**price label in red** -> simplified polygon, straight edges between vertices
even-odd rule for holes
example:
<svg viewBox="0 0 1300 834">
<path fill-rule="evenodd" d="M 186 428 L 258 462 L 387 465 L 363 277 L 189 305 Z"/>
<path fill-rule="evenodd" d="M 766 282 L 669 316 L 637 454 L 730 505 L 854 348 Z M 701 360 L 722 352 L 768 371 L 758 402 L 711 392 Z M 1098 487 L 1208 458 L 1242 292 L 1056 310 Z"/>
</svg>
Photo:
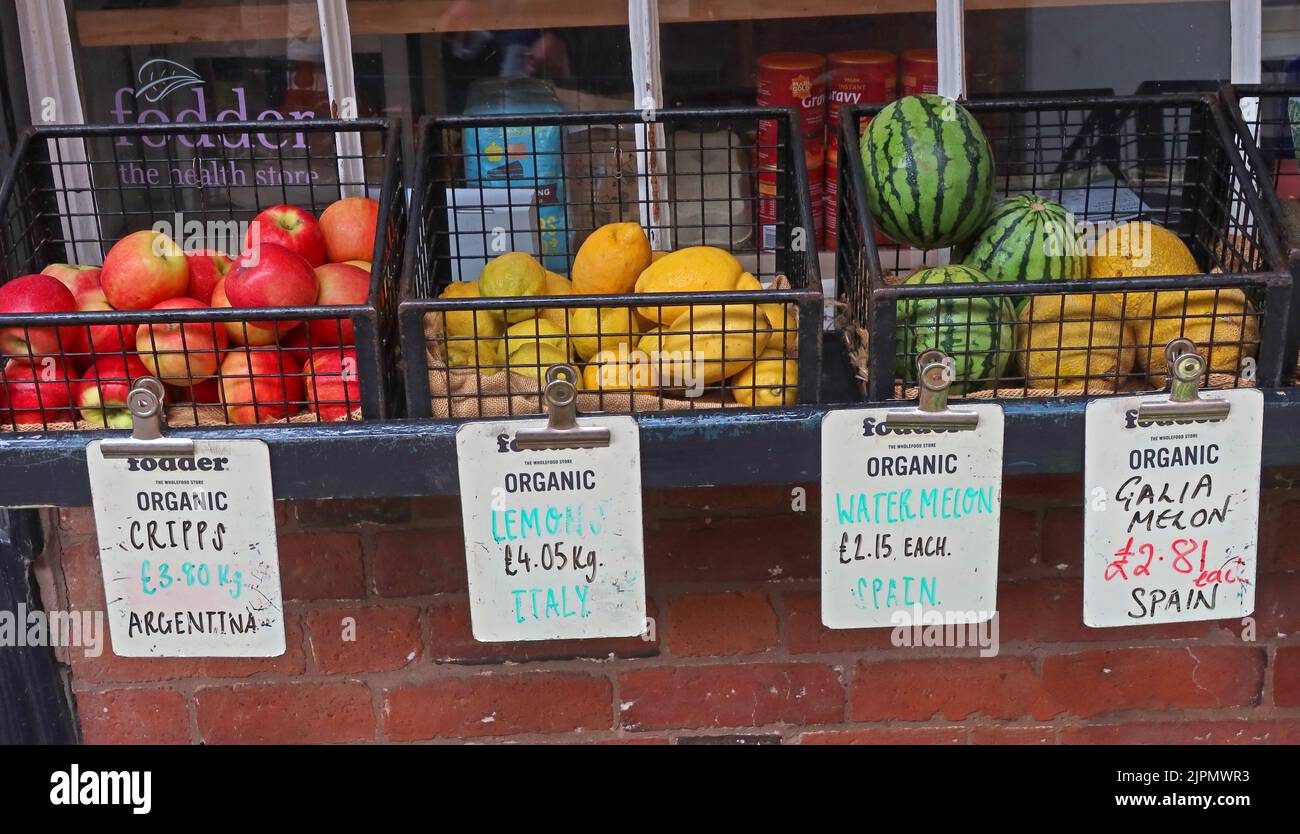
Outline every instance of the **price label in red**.
<svg viewBox="0 0 1300 834">
<path fill-rule="evenodd" d="M 1205 398 L 1229 400 L 1230 410 L 1226 419 L 1180 422 L 1167 419 L 1145 419 L 1140 410 L 1141 403 L 1167 400 L 1167 396 L 1103 399 L 1088 403 L 1086 417 L 1084 560 L 1084 623 L 1094 628 L 1244 617 L 1254 610 L 1263 399 L 1259 390 L 1208 391 Z"/>
</svg>

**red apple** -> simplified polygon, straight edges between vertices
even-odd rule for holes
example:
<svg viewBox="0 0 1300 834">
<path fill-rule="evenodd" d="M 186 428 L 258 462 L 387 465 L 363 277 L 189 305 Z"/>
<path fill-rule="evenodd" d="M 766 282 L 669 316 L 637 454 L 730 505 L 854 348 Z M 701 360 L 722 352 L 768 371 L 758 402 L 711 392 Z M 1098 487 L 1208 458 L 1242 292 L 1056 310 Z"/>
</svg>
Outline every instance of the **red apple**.
<svg viewBox="0 0 1300 834">
<path fill-rule="evenodd" d="M 220 405 L 220 378 L 215 376 L 198 380 L 194 385 L 177 389 L 178 395 L 176 402 L 188 402 L 198 405 Z"/>
<path fill-rule="evenodd" d="M 136 335 L 136 344 L 142 364 L 154 375 L 170 385 L 188 386 L 194 378 L 211 376 L 216 372 L 220 359 L 220 352 L 228 346 L 227 333 L 220 323 L 192 321 L 183 324 L 179 322 L 140 325 Z M 161 302 L 152 309 L 158 310 L 181 309 L 205 309 L 209 306 L 194 299 L 181 297 Z"/>
<path fill-rule="evenodd" d="M 127 402 L 133 380 L 149 375 L 149 371 L 136 356 L 109 355 L 98 358 L 81 379 L 76 388 L 75 403 L 83 420 L 110 428 L 132 428 L 132 418 Z"/>
<path fill-rule="evenodd" d="M 98 267 L 77 265 L 61 263 L 47 265 L 40 273 L 55 278 L 60 281 L 72 292 L 79 308 L 85 295 L 92 294 L 97 297 L 103 297 L 101 282 L 101 276 L 102 270 Z"/>
<path fill-rule="evenodd" d="M 260 258 L 259 251 L 268 245 L 279 245 L 303 257 L 313 268 L 325 262 L 326 242 L 319 223 L 312 214 L 296 206 L 278 205 L 262 210 L 251 222 L 245 239 L 245 252 L 240 259 L 241 263 L 250 257 L 255 260 Z"/>
<path fill-rule="evenodd" d="M 187 296 L 210 305 L 213 289 L 217 282 L 227 274 L 234 264 L 231 259 L 223 253 L 204 250 L 186 254 L 190 276 L 190 281 Z"/>
<path fill-rule="evenodd" d="M 251 424 L 285 418 L 295 414 L 303 404 L 303 381 L 300 367 L 289 357 L 273 349 L 265 350 L 242 348 L 227 353 L 221 364 L 221 397 L 229 421 L 236 424 Z"/>
<path fill-rule="evenodd" d="M 105 324 L 89 326 L 90 354 L 94 357 L 124 353 L 134 351 L 136 343 L 137 326 L 133 324 Z M 82 305 L 77 308 L 83 312 L 108 311 L 113 309 L 106 301 L 94 302 L 87 295 L 87 301 Z"/>
<path fill-rule="evenodd" d="M 146 230 L 133 233 L 117 242 L 108 252 L 102 270 L 101 281 L 108 303 L 117 310 L 140 310 L 153 308 L 160 302 L 185 295 L 189 281 L 189 268 L 186 256 L 172 240 L 159 232 Z"/>
<path fill-rule="evenodd" d="M 303 368 L 306 375 L 306 396 L 309 408 L 318 415 L 321 420 L 344 420 L 350 412 L 359 407 L 361 394 L 357 366 L 356 351 L 351 349 L 328 349 L 314 355 L 313 359 Z"/>
<path fill-rule="evenodd" d="M 97 312 L 110 311 L 114 309 L 108 302 L 101 285 L 101 272 L 100 268 L 63 264 L 51 264 L 42 273 L 59 279 L 72 291 L 76 301 L 78 312 Z M 113 325 L 85 325 L 78 328 L 77 351 L 89 350 L 85 356 L 77 357 L 84 369 L 95 357 L 134 351 L 137 325 Z"/>
<path fill-rule="evenodd" d="M 0 314 L 47 313 L 74 312 L 77 308 L 73 293 L 58 279 L 47 275 L 23 275 L 0 286 Z M 14 326 L 0 329 L 0 354 L 28 357 L 57 354 L 65 350 L 75 350 L 78 343 L 78 327 L 44 327 Z"/>
<path fill-rule="evenodd" d="M 73 415 L 70 409 L 75 376 L 67 363 L 59 357 L 45 356 L 33 362 L 20 359 L 9 359 L 0 375 L 0 423 L 15 425 L 28 424 L 41 424 L 72 421 Z"/>
<path fill-rule="evenodd" d="M 226 296 L 235 308 L 265 307 L 308 306 L 315 304 L 319 291 L 319 284 L 312 265 L 291 250 L 275 244 L 263 244 L 256 263 L 249 264 L 242 260 L 238 261 L 224 279 Z"/>
<path fill-rule="evenodd" d="M 357 267 L 339 263 L 329 263 L 316 268 L 315 272 L 319 283 L 319 293 L 315 303 L 321 306 L 363 305 L 369 296 L 370 274 Z M 308 327 L 311 332 L 313 344 L 351 344 L 355 341 L 353 321 L 349 318 L 308 319 Z"/>
<path fill-rule="evenodd" d="M 340 262 L 356 259 L 367 260 L 372 259 L 375 242 L 379 204 L 374 200 L 363 197 L 350 197 L 338 200 L 327 207 L 320 217 L 319 224 L 324 236 L 327 261 Z"/>
<path fill-rule="evenodd" d="M 275 244 L 266 244 L 261 247 L 257 261 L 251 264 L 240 259 L 221 282 L 226 303 L 233 308 L 284 307 L 300 307 L 314 305 L 319 292 L 319 282 L 312 267 L 302 258 L 290 250 Z M 248 333 L 244 332 L 244 323 L 236 323 L 230 332 L 237 342 L 253 344 L 269 344 L 275 341 L 277 333 L 282 337 L 299 324 L 297 320 L 263 321 L 248 321 Z M 214 289 L 214 306 L 219 306 L 220 302 Z"/>
<path fill-rule="evenodd" d="M 348 260 L 343 262 L 361 268 L 369 274 L 372 270 L 372 261 L 356 259 L 354 260 Z"/>
<path fill-rule="evenodd" d="M 290 334 L 300 332 L 301 320 L 274 320 L 253 321 L 241 320 L 225 322 L 225 328 L 232 343 L 254 346 L 271 345 L 283 340 Z M 214 288 L 210 305 L 215 308 L 232 308 L 225 291 L 225 279 L 221 279 Z"/>
</svg>

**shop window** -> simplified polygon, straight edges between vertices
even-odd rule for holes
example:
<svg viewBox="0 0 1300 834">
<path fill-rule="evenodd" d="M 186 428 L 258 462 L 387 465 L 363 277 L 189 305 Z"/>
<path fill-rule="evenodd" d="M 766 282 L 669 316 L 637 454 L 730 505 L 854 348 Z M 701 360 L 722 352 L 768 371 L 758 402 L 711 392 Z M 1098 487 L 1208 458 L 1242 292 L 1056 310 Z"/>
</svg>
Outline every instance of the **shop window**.
<svg viewBox="0 0 1300 834">
<path fill-rule="evenodd" d="M 550 4 L 512 0 L 489 3 L 374 2 L 351 0 L 348 4 L 358 108 L 361 115 L 395 115 L 412 125 L 425 115 L 463 114 L 467 109 L 547 107 L 565 111 L 626 109 L 631 106 L 631 69 L 626 0 L 592 0 L 579 4 Z"/>
<path fill-rule="evenodd" d="M 1225 0 L 1120 4 L 1079 2 L 1065 5 L 1053 0 L 972 0 L 966 3 L 965 30 L 967 94 L 972 97 L 1008 95 L 1023 92 L 1090 91 L 1130 94 L 1193 85 L 1211 89 L 1230 79 L 1230 4 Z"/>
</svg>

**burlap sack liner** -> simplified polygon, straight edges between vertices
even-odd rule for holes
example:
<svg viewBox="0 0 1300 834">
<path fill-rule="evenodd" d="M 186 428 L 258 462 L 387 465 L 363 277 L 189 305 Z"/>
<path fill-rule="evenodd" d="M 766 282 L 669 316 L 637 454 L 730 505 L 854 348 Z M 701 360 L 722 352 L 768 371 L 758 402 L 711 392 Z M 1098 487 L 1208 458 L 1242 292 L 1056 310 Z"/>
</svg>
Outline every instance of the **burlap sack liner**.
<svg viewBox="0 0 1300 834">
<path fill-rule="evenodd" d="M 1083 380 L 1088 389 L 1069 389 L 1008 387 L 970 391 L 957 395 L 951 395 L 951 399 L 973 399 L 977 400 L 1064 397 L 1081 397 L 1120 394 L 1145 394 L 1160 393 L 1161 389 L 1156 389 L 1143 379 L 1129 378 L 1113 381 L 1103 378 Z M 840 325 L 845 336 L 847 351 L 857 379 L 865 385 L 868 381 L 868 355 L 866 331 L 841 319 Z M 1233 374 L 1210 373 L 1206 389 L 1256 388 L 1256 381 L 1242 379 Z M 896 383 L 894 389 L 895 399 L 917 399 L 920 391 L 919 386 Z M 857 333 L 856 346 L 848 336 L 851 332 Z M 1296 376 L 1300 380 L 1300 368 Z"/>
<path fill-rule="evenodd" d="M 442 312 L 430 312 L 425 315 L 424 330 L 432 415 L 437 419 L 521 416 L 545 413 L 537 379 L 503 370 L 483 375 L 473 368 L 449 367 L 441 353 L 445 321 Z M 578 412 L 603 412 L 632 413 L 750 407 L 724 398 L 726 394 L 719 392 L 695 398 L 687 398 L 666 392 L 648 393 L 603 390 L 599 392 L 580 391 L 577 400 Z M 788 289 L 791 285 L 782 274 L 772 282 L 775 289 Z"/>
<path fill-rule="evenodd" d="M 177 405 L 166 409 L 167 425 L 171 427 L 205 427 L 234 425 L 225 418 L 224 410 L 221 406 L 207 405 L 193 406 Z M 44 425 L 40 424 L 0 425 L 0 431 L 36 432 L 47 431 L 103 430 L 103 426 L 92 422 L 79 420 L 75 422 L 53 422 Z M 306 412 L 287 419 L 264 420 L 260 425 L 329 423 L 358 421 L 362 419 L 360 406 L 352 410 L 346 418 L 330 421 L 318 419 L 314 412 Z M 0 420 L 4 412 L 0 411 Z"/>
<path fill-rule="evenodd" d="M 1100 378 L 1083 380 L 1087 390 L 1060 390 L 1052 388 L 1004 388 L 969 391 L 952 398 L 985 400 L 989 399 L 1099 396 L 1110 394 L 1143 394 L 1160 393 L 1162 389 L 1156 389 L 1138 379 L 1127 379 L 1114 382 Z M 844 336 L 847 352 L 856 372 L 856 378 L 866 385 L 868 379 L 867 331 L 847 320 L 847 304 L 836 299 L 831 304 L 836 307 L 837 324 Z M 1242 379 L 1233 374 L 1210 373 L 1206 389 L 1255 388 L 1256 381 Z M 1244 245 L 1243 263 L 1251 264 L 1252 269 L 1263 269 L 1252 243 L 1234 232 L 1231 239 Z M 896 399 L 916 399 L 919 395 L 919 387 L 896 383 L 894 391 Z M 885 282 L 893 287 L 901 284 L 909 274 L 892 273 L 884 276 Z M 1228 241 L 1220 241 L 1218 253 L 1221 260 L 1227 260 L 1227 255 L 1233 253 Z M 1223 270 L 1216 266 L 1211 269 L 1209 274 L 1222 274 Z M 1300 365 L 1295 371 L 1295 381 L 1300 383 Z"/>
</svg>

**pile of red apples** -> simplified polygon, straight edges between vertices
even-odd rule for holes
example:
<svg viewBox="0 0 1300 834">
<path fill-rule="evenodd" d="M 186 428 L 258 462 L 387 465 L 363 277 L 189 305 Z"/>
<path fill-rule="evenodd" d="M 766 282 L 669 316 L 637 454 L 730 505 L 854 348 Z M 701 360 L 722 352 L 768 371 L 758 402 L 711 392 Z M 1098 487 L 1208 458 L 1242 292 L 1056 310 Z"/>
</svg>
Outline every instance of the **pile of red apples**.
<svg viewBox="0 0 1300 834">
<path fill-rule="evenodd" d="M 347 317 L 291 321 L 280 319 L 43 327 L 0 327 L 0 424 L 44 424 L 82 419 L 103 427 L 131 427 L 127 398 L 133 379 L 156 375 L 168 388 L 167 401 L 222 407 L 230 423 L 247 424 L 284 419 L 309 410 L 321 420 L 343 420 L 360 402 L 353 324 Z M 0 314 L 330 306 L 364 304 L 368 298 L 378 210 L 375 200 L 352 196 L 333 203 L 317 218 L 301 208 L 281 204 L 260 212 L 249 225 L 244 251 L 234 259 L 213 251 L 185 252 L 164 234 L 149 230 L 133 232 L 112 245 L 100 268 L 58 263 L 0 285 Z"/>
</svg>

